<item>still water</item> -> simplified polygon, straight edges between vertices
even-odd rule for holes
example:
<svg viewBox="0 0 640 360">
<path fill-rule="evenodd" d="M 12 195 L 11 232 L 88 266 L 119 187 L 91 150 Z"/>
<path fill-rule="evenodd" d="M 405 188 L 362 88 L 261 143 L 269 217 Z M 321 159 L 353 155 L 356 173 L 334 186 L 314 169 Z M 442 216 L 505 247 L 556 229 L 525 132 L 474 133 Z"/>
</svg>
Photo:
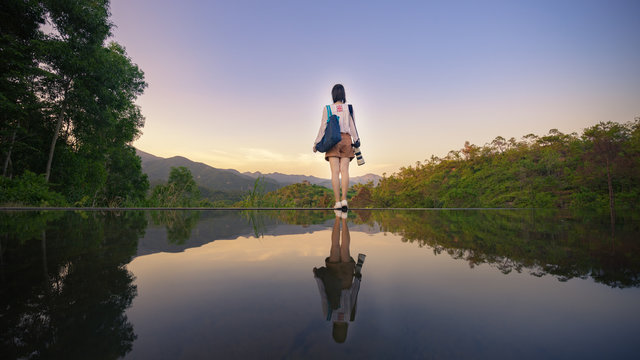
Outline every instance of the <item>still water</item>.
<svg viewBox="0 0 640 360">
<path fill-rule="evenodd" d="M 0 358 L 125 359 L 369 358 L 462 359 L 514 358 L 533 359 L 638 359 L 640 347 L 640 221 L 632 216 L 620 217 L 612 225 L 608 216 L 524 210 L 502 211 L 351 211 L 345 220 L 330 211 L 276 211 L 254 212 L 229 211 L 95 212 L 0 212 Z"/>
</svg>

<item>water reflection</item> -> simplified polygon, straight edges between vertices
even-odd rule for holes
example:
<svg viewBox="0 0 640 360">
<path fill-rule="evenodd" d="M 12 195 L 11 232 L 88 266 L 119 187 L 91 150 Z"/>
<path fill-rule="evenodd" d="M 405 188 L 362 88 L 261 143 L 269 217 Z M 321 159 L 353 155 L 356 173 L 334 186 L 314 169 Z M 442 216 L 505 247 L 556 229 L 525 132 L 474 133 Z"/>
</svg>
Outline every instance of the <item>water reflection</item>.
<svg viewBox="0 0 640 360">
<path fill-rule="evenodd" d="M 347 222 L 347 212 L 336 211 L 336 215 L 331 234 L 331 245 L 329 255 L 325 260 L 325 266 L 319 268 L 313 267 L 313 273 L 318 285 L 324 315 L 327 321 L 332 321 L 332 335 L 335 342 L 342 343 L 346 341 L 348 329 L 348 322 L 353 322 L 355 319 L 358 296 L 362 276 L 361 271 L 366 254 L 359 254 L 357 264 L 350 254 L 350 243 L 351 239 Z M 342 231 L 339 230 L 342 223 Z"/>
<path fill-rule="evenodd" d="M 218 357 L 345 358 L 358 354 L 364 357 L 467 357 L 488 358 L 543 357 L 548 354 L 623 357 L 640 352 L 635 339 L 640 321 L 636 312 L 640 283 L 640 226 L 633 214 L 616 218 L 614 230 L 607 215 L 530 211 L 352 211 L 347 219 L 328 211 L 210 212 L 175 212 L 0 212 L 0 358 L 149 358 L 186 356 L 207 357 L 214 348 Z M 358 252 L 369 254 L 364 288 L 354 255 Z M 358 308 L 357 326 L 350 324 Z M 313 267 L 316 284 L 309 278 Z"/>
<path fill-rule="evenodd" d="M 505 274 L 526 271 L 534 276 L 553 275 L 563 282 L 573 278 L 591 278 L 597 282 L 613 287 L 640 287 L 640 231 L 638 219 L 631 217 L 619 217 L 612 232 L 609 216 L 595 214 L 577 215 L 554 211 L 439 211 L 435 212 L 375 212 L 370 220 L 379 223 L 382 230 L 401 235 L 404 241 L 432 249 L 435 254 L 445 253 L 456 259 L 467 261 L 470 267 L 485 263 L 494 267 Z"/>
<path fill-rule="evenodd" d="M 200 219 L 201 212 L 197 211 L 182 211 L 171 210 L 167 211 L 151 211 L 151 217 L 155 225 L 164 225 L 166 229 L 168 242 L 171 244 L 181 245 L 185 243 L 191 236 L 192 231 Z"/>
<path fill-rule="evenodd" d="M 418 211 L 377 211 L 359 210 L 351 220 L 354 225 L 367 225 L 372 228 L 402 236 L 402 241 L 431 249 L 436 255 L 445 254 L 468 263 L 471 268 L 483 264 L 488 264 L 504 274 L 525 272 L 537 277 L 548 275 L 555 276 L 560 282 L 574 278 L 591 278 L 595 281 L 615 288 L 640 287 L 640 219 L 633 213 L 620 216 L 612 223 L 608 215 L 591 213 L 583 214 L 559 211 L 527 210 L 494 210 L 488 211 L 466 210 Z M 291 223 L 308 225 L 325 223 L 330 217 L 329 212 L 269 212 L 255 214 L 254 217 L 262 216 L 262 222 L 268 222 L 265 218 Z"/>
<path fill-rule="evenodd" d="M 42 213 L 17 213 L 3 214 L 0 254 L 1 272 L 0 293 L 0 353 L 4 359 L 19 358 L 50 358 L 81 359 L 94 358 L 115 359 L 129 352 L 136 337 L 132 326 L 124 313 L 138 293 L 131 274 L 125 267 L 136 253 L 137 239 L 143 235 L 147 224 L 144 214 L 135 212 L 99 214 L 46 212 Z"/>
</svg>

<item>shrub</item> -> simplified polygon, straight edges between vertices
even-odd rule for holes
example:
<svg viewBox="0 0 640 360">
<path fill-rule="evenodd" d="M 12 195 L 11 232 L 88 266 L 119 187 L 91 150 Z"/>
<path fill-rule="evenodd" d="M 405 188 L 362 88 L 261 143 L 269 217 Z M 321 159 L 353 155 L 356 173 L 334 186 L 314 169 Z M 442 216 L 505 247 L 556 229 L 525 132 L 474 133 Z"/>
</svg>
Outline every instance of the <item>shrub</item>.
<svg viewBox="0 0 640 360">
<path fill-rule="evenodd" d="M 49 189 L 49 185 L 46 181 L 44 175 L 38 175 L 29 171 L 25 171 L 19 178 L 11 179 L 4 177 L 0 177 L 0 204 L 6 205 L 10 204 L 17 205 L 44 206 L 64 206 L 68 205 L 62 195 Z"/>
</svg>

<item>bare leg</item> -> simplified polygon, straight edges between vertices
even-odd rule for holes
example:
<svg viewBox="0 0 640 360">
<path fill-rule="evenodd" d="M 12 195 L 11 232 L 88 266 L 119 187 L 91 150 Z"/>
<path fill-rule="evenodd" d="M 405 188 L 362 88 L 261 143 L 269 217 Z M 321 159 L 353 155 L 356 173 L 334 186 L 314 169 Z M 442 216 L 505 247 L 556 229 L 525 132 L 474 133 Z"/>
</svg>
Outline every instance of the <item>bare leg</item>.
<svg viewBox="0 0 640 360">
<path fill-rule="evenodd" d="M 330 251 L 329 262 L 339 262 L 340 260 L 340 222 L 340 218 L 336 217 L 332 231 L 331 236 L 331 244 Z"/>
<path fill-rule="evenodd" d="M 346 157 L 342 158 L 339 159 L 340 163 L 339 164 L 341 177 L 342 193 L 342 200 L 346 200 L 347 198 L 347 194 L 349 187 L 349 168 L 350 158 Z"/>
<path fill-rule="evenodd" d="M 335 199 L 336 203 L 340 201 L 340 182 L 339 178 L 340 170 L 340 158 L 336 157 L 329 157 L 329 161 L 331 170 L 331 181 Z"/>
<path fill-rule="evenodd" d="M 342 219 L 342 232 L 341 236 L 340 255 L 342 262 L 348 262 L 351 260 L 350 251 L 350 235 L 349 230 L 347 224 L 347 219 Z"/>
</svg>

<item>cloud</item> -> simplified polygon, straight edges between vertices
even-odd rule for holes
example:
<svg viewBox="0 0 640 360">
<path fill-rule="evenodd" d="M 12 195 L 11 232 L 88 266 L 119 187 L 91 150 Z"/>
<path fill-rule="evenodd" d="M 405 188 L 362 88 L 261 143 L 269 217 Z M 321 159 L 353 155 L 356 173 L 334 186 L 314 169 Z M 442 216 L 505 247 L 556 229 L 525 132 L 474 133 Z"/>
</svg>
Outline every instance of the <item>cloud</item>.
<svg viewBox="0 0 640 360">
<path fill-rule="evenodd" d="M 309 153 L 296 153 L 286 154 L 262 148 L 245 148 L 239 150 L 242 154 L 241 159 L 242 163 L 275 163 L 291 165 L 292 164 L 298 164 L 303 167 L 311 162 L 317 161 L 317 154 Z"/>
<path fill-rule="evenodd" d="M 255 148 L 245 148 L 241 150 L 244 155 L 244 160 L 248 162 L 261 162 L 265 161 L 274 162 L 286 162 L 291 161 L 294 159 L 289 159 L 283 154 L 272 151 L 267 149 Z"/>
</svg>

